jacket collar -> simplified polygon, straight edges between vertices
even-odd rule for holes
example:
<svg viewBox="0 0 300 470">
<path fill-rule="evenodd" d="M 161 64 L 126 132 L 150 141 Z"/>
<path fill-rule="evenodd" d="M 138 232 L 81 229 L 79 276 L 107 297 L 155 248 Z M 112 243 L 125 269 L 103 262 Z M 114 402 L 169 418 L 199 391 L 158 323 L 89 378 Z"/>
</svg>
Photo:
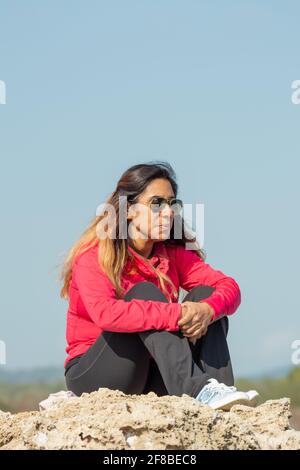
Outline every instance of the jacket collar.
<svg viewBox="0 0 300 470">
<path fill-rule="evenodd" d="M 157 268 L 164 273 L 167 273 L 169 266 L 169 259 L 165 244 L 162 240 L 162 242 L 156 242 L 154 245 L 153 252 L 152 256 L 146 260 L 139 254 L 128 244 L 128 250 L 132 255 L 134 259 L 138 271 L 144 274 L 148 277 L 156 279 L 156 274 L 152 272 L 151 268 L 147 264 L 147 260 L 151 264 L 156 268 Z M 129 259 L 129 264 L 131 267 L 131 263 Z"/>
</svg>

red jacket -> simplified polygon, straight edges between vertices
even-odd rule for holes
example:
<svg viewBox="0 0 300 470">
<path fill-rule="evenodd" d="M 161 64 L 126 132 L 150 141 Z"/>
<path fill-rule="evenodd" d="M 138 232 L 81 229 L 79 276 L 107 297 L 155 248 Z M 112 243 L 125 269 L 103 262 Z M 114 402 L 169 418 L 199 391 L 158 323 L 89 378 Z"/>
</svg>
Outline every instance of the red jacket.
<svg viewBox="0 0 300 470">
<path fill-rule="evenodd" d="M 90 248 L 76 257 L 73 264 L 72 278 L 69 289 L 69 306 L 67 314 L 67 321 L 66 338 L 68 344 L 66 350 L 68 356 L 65 361 L 65 366 L 70 359 L 83 354 L 95 341 L 103 331 L 122 332 L 135 332 L 153 329 L 159 330 L 178 331 L 179 327 L 177 323 L 181 315 L 181 306 L 178 302 L 178 291 L 180 286 L 187 291 L 191 290 L 194 286 L 202 284 L 216 287 L 215 291 L 207 298 L 200 301 L 208 303 L 215 311 L 214 319 L 223 314 L 229 315 L 235 313 L 241 302 L 241 295 L 239 287 L 235 280 L 218 270 L 214 270 L 210 265 L 206 263 L 192 250 L 188 250 L 183 246 L 168 246 L 163 241 L 155 243 L 153 255 L 149 260 L 152 264 L 170 277 L 177 289 L 177 293 L 168 303 L 164 302 L 136 299 L 129 301 L 116 298 L 114 286 L 98 264 L 97 257 L 98 246 Z M 125 289 L 125 293 L 138 282 L 147 280 L 153 282 L 159 287 L 159 281 L 147 266 L 140 255 L 129 246 L 130 251 L 137 260 L 137 272 L 128 274 L 132 266 L 130 259 L 125 266 L 121 279 L 121 284 Z"/>
</svg>

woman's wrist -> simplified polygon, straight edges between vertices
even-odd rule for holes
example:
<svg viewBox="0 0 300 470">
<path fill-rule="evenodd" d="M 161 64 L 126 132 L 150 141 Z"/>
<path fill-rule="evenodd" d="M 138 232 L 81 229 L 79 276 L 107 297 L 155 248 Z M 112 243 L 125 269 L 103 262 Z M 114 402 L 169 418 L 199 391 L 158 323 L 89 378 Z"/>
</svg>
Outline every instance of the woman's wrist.
<svg viewBox="0 0 300 470">
<path fill-rule="evenodd" d="M 210 316 L 210 321 L 213 321 L 215 317 L 216 313 L 214 308 L 207 302 L 205 300 L 200 302 L 203 304 L 205 304 L 205 306 L 206 306 Z"/>
</svg>

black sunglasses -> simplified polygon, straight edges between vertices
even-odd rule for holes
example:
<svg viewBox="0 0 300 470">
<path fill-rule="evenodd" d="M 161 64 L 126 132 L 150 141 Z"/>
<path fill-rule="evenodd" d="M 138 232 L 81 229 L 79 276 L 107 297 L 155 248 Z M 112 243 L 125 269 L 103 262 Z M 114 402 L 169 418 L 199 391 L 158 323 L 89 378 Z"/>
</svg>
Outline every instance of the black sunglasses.
<svg viewBox="0 0 300 470">
<path fill-rule="evenodd" d="M 153 213 L 158 213 L 162 211 L 168 204 L 170 208 L 171 208 L 174 214 L 180 214 L 181 211 L 183 206 L 183 201 L 180 199 L 173 197 L 168 199 L 161 197 L 155 196 L 148 201 L 148 205 L 149 205 Z"/>
</svg>

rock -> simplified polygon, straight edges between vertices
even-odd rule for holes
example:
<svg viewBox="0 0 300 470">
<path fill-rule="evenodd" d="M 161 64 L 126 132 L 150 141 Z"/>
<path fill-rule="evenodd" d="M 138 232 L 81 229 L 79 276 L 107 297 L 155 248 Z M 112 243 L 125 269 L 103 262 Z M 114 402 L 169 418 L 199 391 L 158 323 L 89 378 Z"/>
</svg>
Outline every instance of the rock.
<svg viewBox="0 0 300 470">
<path fill-rule="evenodd" d="M 101 388 L 96 392 L 61 401 L 51 409 L 16 414 L 0 413 L 0 450 L 35 449 L 89 449 L 120 450 L 141 449 L 152 450 L 243 449 L 300 449 L 300 432 L 293 430 L 289 423 L 290 413 L 290 401 L 287 397 L 279 400 L 270 400 L 255 408 L 239 405 L 233 406 L 229 412 L 213 410 L 209 407 L 201 404 L 191 397 L 184 394 L 180 397 L 174 395 L 159 397 L 153 392 L 143 395 L 127 395 L 120 391 Z"/>
<path fill-rule="evenodd" d="M 60 404 L 61 400 L 65 400 L 76 396 L 73 392 L 69 391 L 65 391 L 63 390 L 58 392 L 50 394 L 47 399 L 44 400 L 39 403 L 39 410 L 42 411 L 48 409 L 54 408 L 58 405 Z"/>
</svg>

